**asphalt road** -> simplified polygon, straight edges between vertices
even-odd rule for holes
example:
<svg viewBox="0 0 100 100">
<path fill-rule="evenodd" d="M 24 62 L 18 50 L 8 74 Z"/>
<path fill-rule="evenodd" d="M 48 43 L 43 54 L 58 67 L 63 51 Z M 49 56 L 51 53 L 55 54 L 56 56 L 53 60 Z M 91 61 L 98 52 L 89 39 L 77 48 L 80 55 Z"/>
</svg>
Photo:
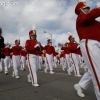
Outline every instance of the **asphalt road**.
<svg viewBox="0 0 100 100">
<path fill-rule="evenodd" d="M 42 67 L 42 69 L 38 71 L 37 76 L 38 74 L 38 82 L 40 86 L 38 87 L 33 87 L 27 80 L 27 76 L 29 72 L 28 69 L 24 71 L 21 71 L 19 68 L 19 73 L 20 79 L 16 79 L 12 77 L 12 66 L 9 70 L 9 74 L 7 75 L 6 76 L 3 71 L 3 73 L 0 73 L 0 100 L 85 100 L 96 100 L 96 98 L 93 87 L 92 82 L 90 85 L 87 90 L 84 90 L 84 94 L 87 95 L 83 98 L 79 97 L 76 93 L 76 92 L 73 87 L 76 82 L 77 84 L 80 79 L 79 77 L 75 77 L 73 73 L 71 74 L 73 75 L 69 75 L 68 76 L 67 71 L 63 71 L 61 68 L 61 66 L 57 66 L 59 67 L 54 69 L 55 73 L 55 74 L 50 75 L 48 71 L 48 73 L 44 73 L 44 67 Z M 80 69 L 81 73 L 82 76 L 84 72 L 84 70 L 82 69 Z"/>
</svg>

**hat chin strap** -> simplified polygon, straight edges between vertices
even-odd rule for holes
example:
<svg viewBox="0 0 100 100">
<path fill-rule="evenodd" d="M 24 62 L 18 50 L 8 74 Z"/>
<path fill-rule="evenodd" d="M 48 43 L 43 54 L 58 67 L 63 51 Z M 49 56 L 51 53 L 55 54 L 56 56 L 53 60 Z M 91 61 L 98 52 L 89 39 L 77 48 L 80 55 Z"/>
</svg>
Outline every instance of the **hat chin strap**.
<svg viewBox="0 0 100 100">
<path fill-rule="evenodd" d="M 84 14 L 88 14 L 81 8 L 80 9 Z"/>
</svg>

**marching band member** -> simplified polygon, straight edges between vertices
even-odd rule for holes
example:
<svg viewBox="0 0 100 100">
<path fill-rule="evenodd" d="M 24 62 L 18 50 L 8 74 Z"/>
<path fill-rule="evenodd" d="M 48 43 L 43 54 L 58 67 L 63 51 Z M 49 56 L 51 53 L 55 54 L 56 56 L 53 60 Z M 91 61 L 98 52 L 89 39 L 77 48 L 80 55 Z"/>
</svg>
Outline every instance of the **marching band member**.
<svg viewBox="0 0 100 100">
<path fill-rule="evenodd" d="M 70 58 L 69 60 L 70 51 L 68 49 L 68 41 L 67 43 L 66 41 L 65 46 L 61 47 L 61 50 L 64 50 L 65 54 L 66 66 L 68 69 L 67 70 L 69 75 L 71 75 L 70 70 Z"/>
<path fill-rule="evenodd" d="M 10 53 L 10 61 L 8 69 L 9 68 L 12 66 L 13 66 L 12 57 L 12 53 Z"/>
<path fill-rule="evenodd" d="M 64 54 L 63 50 L 61 50 L 60 57 L 60 65 L 63 66 L 63 64 Z M 64 69 L 63 68 L 63 70 L 64 70 Z"/>
<path fill-rule="evenodd" d="M 6 76 L 8 74 L 8 70 L 10 63 L 10 57 L 11 53 L 10 55 L 11 51 L 10 47 L 11 45 L 7 43 L 6 43 L 4 48 L 1 50 L 3 51 L 5 55 L 4 62 L 5 74 Z"/>
<path fill-rule="evenodd" d="M 27 52 L 24 46 L 23 45 L 21 52 L 20 50 L 21 62 L 21 70 L 25 70 L 26 60 Z"/>
<path fill-rule="evenodd" d="M 67 64 L 65 56 L 65 51 L 63 51 L 63 57 L 62 68 L 64 72 L 67 67 Z"/>
<path fill-rule="evenodd" d="M 12 77 L 16 77 L 14 78 L 19 79 L 20 78 L 18 74 L 18 69 L 20 66 L 20 52 L 22 48 L 20 45 L 20 41 L 21 40 L 17 39 L 15 41 L 15 47 L 14 45 L 11 49 L 13 54 L 12 56 L 13 66 L 13 70 Z"/>
<path fill-rule="evenodd" d="M 53 52 L 55 52 L 55 49 L 54 46 L 52 46 L 52 42 L 51 39 L 49 39 L 47 40 L 47 45 L 45 45 L 44 49 L 46 51 L 46 60 L 48 64 L 48 67 L 46 66 L 46 68 L 44 69 L 45 73 L 47 73 L 47 70 L 50 69 L 50 74 L 54 74 L 54 72 L 53 72 L 53 65 L 52 65 L 53 64 Z M 49 68 L 48 68 L 49 67 Z"/>
<path fill-rule="evenodd" d="M 74 70 L 75 76 L 81 77 L 79 76 L 81 76 L 79 70 L 79 65 L 78 67 L 79 62 L 77 52 L 79 48 L 78 44 L 74 42 L 76 41 L 75 40 L 73 36 L 71 34 L 68 38 L 69 42 L 70 41 L 68 45 L 68 49 L 70 50 L 71 54 L 71 58 L 73 62 Z"/>
<path fill-rule="evenodd" d="M 45 69 L 44 70 L 46 74 L 47 72 L 48 68 L 49 69 L 48 65 L 49 67 L 48 62 L 46 56 L 46 50 L 43 50 L 44 58 L 44 65 Z"/>
<path fill-rule="evenodd" d="M 39 66 L 39 57 L 38 57 L 40 50 L 40 48 L 42 48 L 41 44 L 38 42 L 37 43 L 36 37 L 37 39 L 36 30 L 35 26 L 34 25 L 33 30 L 30 31 L 29 34 L 30 39 L 26 41 L 26 46 L 25 47 L 27 51 L 28 54 L 27 55 L 28 65 L 30 74 L 28 76 L 28 82 L 32 82 L 32 86 L 38 87 L 39 85 L 37 79 L 37 73 Z"/>
<path fill-rule="evenodd" d="M 90 7 L 86 5 L 86 1 L 84 4 L 84 2 L 80 2 L 76 5 L 75 10 L 76 15 L 78 15 L 76 21 L 76 28 L 80 41 L 80 46 L 82 53 L 82 55 L 87 66 L 88 70 L 89 71 L 85 73 L 79 82 L 79 83 L 74 85 L 75 89 L 77 90 L 77 94 L 81 97 L 82 97 L 86 96 L 84 95 L 82 90 L 87 88 L 89 84 L 91 81 L 92 80 L 94 88 L 95 93 L 97 98 L 97 100 L 100 100 L 100 22 L 97 21 L 96 18 L 100 17 L 100 5 L 99 3 L 98 7 L 91 10 L 90 11 Z"/>
<path fill-rule="evenodd" d="M 56 69 L 57 67 L 57 57 L 55 57 L 59 54 L 57 52 L 53 52 L 53 64 Z"/>
</svg>

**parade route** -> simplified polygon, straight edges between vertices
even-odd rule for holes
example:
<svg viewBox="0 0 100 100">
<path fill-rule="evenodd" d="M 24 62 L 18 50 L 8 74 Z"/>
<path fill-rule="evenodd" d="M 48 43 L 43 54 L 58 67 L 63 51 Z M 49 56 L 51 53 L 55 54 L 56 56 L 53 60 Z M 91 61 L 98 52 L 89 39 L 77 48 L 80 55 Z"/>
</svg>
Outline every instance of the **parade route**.
<svg viewBox="0 0 100 100">
<path fill-rule="evenodd" d="M 94 92 L 92 82 L 91 84 L 88 88 L 88 89 L 84 91 L 85 96 L 86 94 L 85 98 L 80 98 L 76 93 L 76 92 L 73 87 L 76 82 L 77 84 L 80 79 L 80 77 L 75 77 L 73 73 L 71 74 L 73 75 L 69 75 L 68 76 L 67 71 L 61 71 L 63 70 L 59 67 L 54 69 L 55 73 L 55 74 L 44 73 L 44 67 L 42 67 L 42 69 L 38 71 L 37 76 L 38 74 L 38 82 L 40 86 L 38 87 L 33 87 L 27 80 L 27 76 L 29 72 L 28 71 L 28 67 L 27 70 L 23 71 L 19 69 L 19 73 L 20 79 L 16 79 L 13 77 L 12 76 L 12 68 L 9 69 L 9 74 L 7 75 L 3 74 L 5 73 L 0 73 L 0 100 L 85 100 L 96 100 L 95 94 Z M 82 75 L 84 72 L 84 70 L 82 69 L 80 71 Z"/>
</svg>

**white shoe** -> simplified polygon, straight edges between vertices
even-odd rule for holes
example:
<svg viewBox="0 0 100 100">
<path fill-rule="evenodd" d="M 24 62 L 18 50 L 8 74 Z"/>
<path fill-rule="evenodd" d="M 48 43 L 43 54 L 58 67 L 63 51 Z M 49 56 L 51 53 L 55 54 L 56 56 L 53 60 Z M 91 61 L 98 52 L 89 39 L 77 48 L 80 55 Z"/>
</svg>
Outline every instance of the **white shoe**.
<svg viewBox="0 0 100 100">
<path fill-rule="evenodd" d="M 85 73 L 87 70 L 87 68 L 84 68 Z"/>
<path fill-rule="evenodd" d="M 86 97 L 85 96 L 82 92 L 82 88 L 78 85 L 80 84 L 75 84 L 74 87 L 77 92 L 78 96 L 82 97 Z"/>
<path fill-rule="evenodd" d="M 44 72 L 47 73 L 47 71 L 48 70 L 44 69 Z"/>
<path fill-rule="evenodd" d="M 57 66 L 54 67 L 57 68 Z"/>
<path fill-rule="evenodd" d="M 69 75 L 71 75 L 71 73 L 69 69 L 67 70 Z"/>
<path fill-rule="evenodd" d="M 7 67 L 10 68 L 12 66 Z"/>
<path fill-rule="evenodd" d="M 63 71 L 65 71 L 65 68 L 62 67 Z"/>
<path fill-rule="evenodd" d="M 32 82 L 31 79 L 32 78 L 28 76 L 30 75 L 27 75 L 28 81 L 28 82 Z"/>
<path fill-rule="evenodd" d="M 22 68 L 20 68 L 20 70 L 25 70 Z"/>
<path fill-rule="evenodd" d="M 54 72 L 52 71 L 50 71 L 50 74 L 54 74 Z"/>
<path fill-rule="evenodd" d="M 81 75 L 76 75 L 77 77 L 81 77 Z"/>
<path fill-rule="evenodd" d="M 12 74 L 12 78 L 13 77 L 16 75 Z"/>
<path fill-rule="evenodd" d="M 8 72 L 5 72 L 5 75 L 8 75 Z"/>
<path fill-rule="evenodd" d="M 21 78 L 19 76 L 15 76 L 16 80 L 17 79 Z"/>
<path fill-rule="evenodd" d="M 37 83 L 33 84 L 32 85 L 32 86 L 37 87 L 39 87 L 39 84 L 35 84 Z"/>
</svg>

